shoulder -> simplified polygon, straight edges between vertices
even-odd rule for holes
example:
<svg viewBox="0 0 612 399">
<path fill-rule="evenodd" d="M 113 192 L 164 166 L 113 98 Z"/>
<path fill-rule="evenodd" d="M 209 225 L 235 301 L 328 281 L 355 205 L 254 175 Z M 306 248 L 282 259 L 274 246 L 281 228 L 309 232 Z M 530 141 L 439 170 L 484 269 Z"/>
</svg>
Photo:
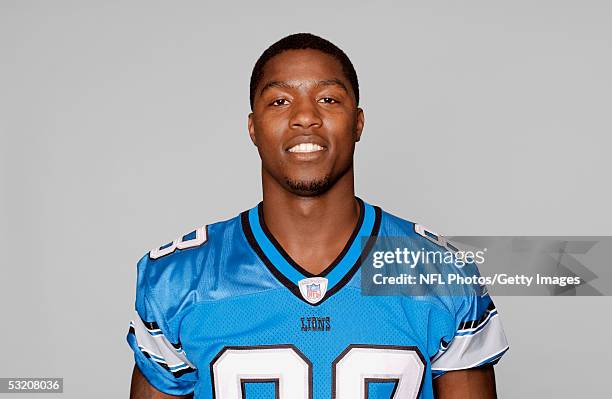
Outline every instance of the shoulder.
<svg viewBox="0 0 612 399">
<path fill-rule="evenodd" d="M 164 313 L 164 319 L 201 299 L 197 293 L 202 291 L 202 284 L 211 284 L 210 279 L 202 278 L 205 273 L 215 274 L 211 269 L 216 267 L 215 257 L 221 252 L 223 243 L 230 240 L 240 222 L 239 215 L 229 219 L 213 223 L 202 225 L 165 243 L 150 250 L 139 259 L 137 266 L 137 308 L 151 307 Z"/>
<path fill-rule="evenodd" d="M 427 225 L 400 217 L 383 210 L 382 215 L 380 236 L 385 237 L 395 237 L 404 239 L 413 246 L 417 246 L 427 248 L 431 248 L 456 251 L 457 249 L 446 239 L 444 235 L 437 233 L 436 229 L 431 228 Z"/>
<path fill-rule="evenodd" d="M 376 248 L 379 252 L 380 257 L 389 252 L 395 253 L 399 249 L 405 263 L 409 263 L 409 267 L 405 265 L 393 266 L 388 270 L 399 273 L 404 272 L 402 267 L 407 267 L 416 278 L 435 276 L 445 282 L 454 281 L 460 277 L 478 275 L 478 266 L 473 257 L 466 256 L 467 252 L 460 249 L 443 234 L 425 224 L 405 219 L 387 212 L 383 211 L 381 230 L 376 243 Z M 486 287 L 478 285 L 466 284 L 438 284 L 433 282 L 420 284 L 410 293 L 415 296 L 417 292 L 427 292 L 420 300 L 437 305 L 454 317 L 460 309 L 466 307 L 486 292 Z"/>
<path fill-rule="evenodd" d="M 173 312 L 186 309 L 199 302 L 214 301 L 236 296 L 255 293 L 278 287 L 277 280 L 263 268 L 256 252 L 251 248 L 243 228 L 243 218 L 247 210 L 229 219 L 201 226 L 166 243 L 153 249 L 144 255 L 138 263 L 137 304 L 139 297 L 145 296 L 158 307 Z"/>
<path fill-rule="evenodd" d="M 146 268 L 148 267 L 152 270 L 165 270 L 169 268 L 186 268 L 200 264 L 203 259 L 202 256 L 209 252 L 209 248 L 214 245 L 213 237 L 223 232 L 232 221 L 233 219 L 202 225 L 169 241 L 153 248 L 144 255 L 139 262 L 139 266 L 142 265 Z"/>
</svg>

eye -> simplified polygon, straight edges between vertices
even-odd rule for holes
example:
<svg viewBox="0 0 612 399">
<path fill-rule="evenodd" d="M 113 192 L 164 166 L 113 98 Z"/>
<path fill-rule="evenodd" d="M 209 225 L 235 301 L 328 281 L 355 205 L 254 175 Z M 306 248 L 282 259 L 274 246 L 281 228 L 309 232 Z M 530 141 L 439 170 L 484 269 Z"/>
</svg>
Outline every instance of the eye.
<svg viewBox="0 0 612 399">
<path fill-rule="evenodd" d="M 270 105 L 275 106 L 279 106 L 286 105 L 288 104 L 288 100 L 281 98 L 273 101 Z"/>
<path fill-rule="evenodd" d="M 335 104 L 339 102 L 333 98 L 329 97 L 324 97 L 317 101 L 322 103 L 329 104 Z"/>
</svg>

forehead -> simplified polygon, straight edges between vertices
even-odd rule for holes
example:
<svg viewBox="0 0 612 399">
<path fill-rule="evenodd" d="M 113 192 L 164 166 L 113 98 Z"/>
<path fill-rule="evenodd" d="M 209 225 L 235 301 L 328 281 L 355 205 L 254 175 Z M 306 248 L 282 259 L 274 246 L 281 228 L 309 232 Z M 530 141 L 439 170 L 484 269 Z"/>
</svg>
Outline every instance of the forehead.
<svg viewBox="0 0 612 399">
<path fill-rule="evenodd" d="M 350 84 L 343 71 L 341 63 L 334 57 L 318 50 L 308 49 L 301 50 L 287 50 L 271 58 L 264 66 L 262 78 L 258 85 L 258 92 L 267 82 L 274 81 L 305 81 L 339 79 L 343 82 L 350 91 Z"/>
</svg>

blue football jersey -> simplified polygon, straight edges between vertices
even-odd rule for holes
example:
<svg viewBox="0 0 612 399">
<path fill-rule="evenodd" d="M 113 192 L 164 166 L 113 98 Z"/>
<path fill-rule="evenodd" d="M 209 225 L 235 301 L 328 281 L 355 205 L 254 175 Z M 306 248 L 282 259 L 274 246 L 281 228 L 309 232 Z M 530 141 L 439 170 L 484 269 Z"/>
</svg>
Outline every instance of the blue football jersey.
<svg viewBox="0 0 612 399">
<path fill-rule="evenodd" d="M 357 198 L 360 206 L 360 217 L 352 236 L 336 259 L 320 275 L 313 275 L 301 267 L 284 251 L 264 223 L 261 203 L 231 219 L 204 226 L 148 253 L 138 263 L 136 302 L 136 313 L 127 338 L 134 353 L 136 364 L 148 382 L 162 392 L 173 395 L 195 394 L 200 399 L 387 399 L 433 398 L 433 379 L 447 371 L 471 368 L 496 361 L 509 349 L 496 309 L 488 294 L 453 296 L 362 296 L 359 268 L 369 247 L 361 245 L 364 237 L 409 237 L 416 250 L 436 247 L 434 243 L 415 229 L 417 225 L 386 212 Z"/>
</svg>

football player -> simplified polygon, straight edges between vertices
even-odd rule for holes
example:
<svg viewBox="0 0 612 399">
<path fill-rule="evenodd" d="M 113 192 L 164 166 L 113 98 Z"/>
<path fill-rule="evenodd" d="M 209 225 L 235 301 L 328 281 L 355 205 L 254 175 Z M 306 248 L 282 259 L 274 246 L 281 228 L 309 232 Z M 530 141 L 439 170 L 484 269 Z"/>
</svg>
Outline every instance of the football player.
<svg viewBox="0 0 612 399">
<path fill-rule="evenodd" d="M 446 296 L 368 296 L 362 295 L 359 268 L 376 237 L 406 237 L 414 249 L 443 250 L 443 240 L 415 224 L 391 214 L 355 196 L 353 156 L 364 126 L 364 112 L 359 106 L 359 88 L 356 72 L 346 54 L 328 40 L 304 33 L 287 36 L 266 49 L 255 65 L 251 75 L 248 126 L 250 138 L 260 154 L 263 201 L 231 219 L 205 225 L 149 252 L 138 262 L 135 316 L 127 338 L 135 357 L 130 397 L 139 399 L 185 397 L 227 399 L 330 399 L 494 398 L 496 394 L 493 366 L 508 348 L 496 308 L 487 293 Z"/>
</svg>

